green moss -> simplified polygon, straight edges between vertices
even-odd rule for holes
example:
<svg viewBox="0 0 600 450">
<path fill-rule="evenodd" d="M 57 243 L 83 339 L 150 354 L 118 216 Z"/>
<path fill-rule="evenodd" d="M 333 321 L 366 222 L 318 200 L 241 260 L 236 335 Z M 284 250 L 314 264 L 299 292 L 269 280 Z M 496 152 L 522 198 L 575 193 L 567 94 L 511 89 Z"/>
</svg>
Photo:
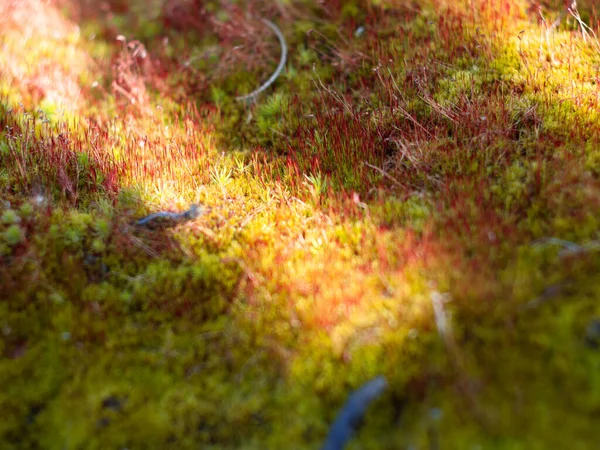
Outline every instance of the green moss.
<svg viewBox="0 0 600 450">
<path fill-rule="evenodd" d="M 23 241 L 24 237 L 24 233 L 22 229 L 17 225 L 11 225 L 7 228 L 6 228 L 2 234 L 4 240 L 6 244 L 10 246 L 14 246 L 18 244 Z"/>
<path fill-rule="evenodd" d="M 18 224 L 21 220 L 19 216 L 15 211 L 11 209 L 8 209 L 3 212 L 1 217 L 0 219 L 2 223 L 10 225 L 11 224 Z"/>
<path fill-rule="evenodd" d="M 595 80 L 598 56 L 568 25 L 553 33 L 551 46 L 538 38 L 543 30 L 519 8 L 487 2 L 440 5 L 427 2 L 283 2 L 275 18 L 289 43 L 288 71 L 252 105 L 234 100 L 258 86 L 271 60 L 236 49 L 238 33 L 255 33 L 240 1 L 227 5 L 205 2 L 206 30 L 180 31 L 200 24 L 158 4 L 111 2 L 121 12 L 100 15 L 83 9 L 79 25 L 91 42 L 81 42 L 68 32 L 65 41 L 96 61 L 69 81 L 82 85 L 77 111 L 64 120 L 54 99 L 12 79 L 1 84 L 0 187 L 3 209 L 0 218 L 0 440 L 12 448 L 318 448 L 347 394 L 370 378 L 384 373 L 391 387 L 368 412 L 364 427 L 349 448 L 433 447 L 436 434 L 446 448 L 589 448 L 597 443 L 597 424 L 591 419 L 600 407 L 599 354 L 584 337 L 598 310 L 598 124 Z M 145 42 L 149 63 L 142 76 L 149 104 L 133 106 L 116 100 L 110 83 L 124 75 L 116 58 L 123 44 L 111 38 L 118 32 Z M 18 28 L 3 36 L 0 61 L 38 71 L 36 57 L 62 58 L 31 29 L 29 54 L 15 52 L 22 37 Z M 170 228 L 136 226 L 136 219 L 157 211 L 181 211 L 192 203 L 203 204 L 203 216 Z M 572 241 L 572 252 L 547 244 L 550 237 Z M 40 107 L 52 123 L 29 122 Z M 442 317 L 431 304 L 444 298 Z M 87 87 L 93 80 L 101 83 L 93 94 Z M 244 64 L 232 64 L 234 53 Z"/>
<path fill-rule="evenodd" d="M 600 176 L 600 143 L 593 141 L 588 141 L 586 144 L 586 169 L 596 176 L 596 177 Z"/>
</svg>

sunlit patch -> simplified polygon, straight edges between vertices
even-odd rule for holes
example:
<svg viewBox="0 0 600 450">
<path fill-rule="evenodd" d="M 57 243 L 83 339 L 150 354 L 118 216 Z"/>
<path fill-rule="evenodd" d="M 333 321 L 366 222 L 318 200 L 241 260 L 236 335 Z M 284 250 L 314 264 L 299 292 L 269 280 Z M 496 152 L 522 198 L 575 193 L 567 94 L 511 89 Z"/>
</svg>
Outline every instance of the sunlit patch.
<svg viewBox="0 0 600 450">
<path fill-rule="evenodd" d="M 81 80 L 93 67 L 90 57 L 77 45 L 80 38 L 79 27 L 62 16 L 51 3 L 39 0 L 24 0 L 13 2 L 4 2 L 0 22 L 2 29 L 0 55 L 0 73 L 5 85 L 1 88 L 6 92 L 8 87 L 20 94 L 9 99 L 12 103 L 23 102 L 26 106 L 40 108 L 53 120 L 66 112 L 71 113 L 81 108 Z"/>
<path fill-rule="evenodd" d="M 210 160 L 215 152 L 214 145 L 211 136 L 210 124 L 211 118 L 203 117 L 193 110 L 181 120 L 171 118 L 161 110 L 157 109 L 152 116 L 130 116 L 128 121 L 113 124 L 121 129 L 112 135 L 113 145 L 117 160 L 125 166 L 124 179 L 125 184 L 138 187 L 144 199 L 154 204 L 164 205 L 182 196 L 191 201 L 194 194 L 201 186 L 209 181 Z"/>
<path fill-rule="evenodd" d="M 209 166 L 208 157 L 213 153 L 210 129 L 214 112 L 199 112 L 192 107 L 178 106 L 166 99 L 162 102 L 151 101 L 146 85 L 154 77 L 147 53 L 142 44 L 121 39 L 123 46 L 112 67 L 113 89 L 121 117 L 115 116 L 105 90 L 99 83 L 101 62 L 92 60 L 79 36 L 78 26 L 64 18 L 51 2 L 30 0 L 22 2 L 4 3 L 2 46 L 0 52 L 1 93 L 5 102 L 14 107 L 14 119 L 24 119 L 23 125 L 18 125 L 28 140 L 27 146 L 43 149 L 35 155 L 49 154 L 44 140 L 61 143 L 64 154 L 79 152 L 77 167 L 86 174 L 85 153 L 114 162 L 115 171 L 99 171 L 98 176 L 115 189 L 122 187 L 138 187 L 142 201 L 151 200 L 157 208 L 182 203 L 189 204 L 191 193 L 207 180 Z M 78 202 L 77 182 L 59 166 L 57 182 L 68 196 Z M 30 117 L 18 115 L 35 109 L 37 125 L 41 134 L 28 133 Z M 24 186 L 32 185 L 32 181 L 22 180 Z M 91 89 L 95 86 L 98 92 L 92 96 Z M 54 160 L 60 152 L 54 151 Z M 88 112 L 95 111 L 92 118 Z"/>
</svg>

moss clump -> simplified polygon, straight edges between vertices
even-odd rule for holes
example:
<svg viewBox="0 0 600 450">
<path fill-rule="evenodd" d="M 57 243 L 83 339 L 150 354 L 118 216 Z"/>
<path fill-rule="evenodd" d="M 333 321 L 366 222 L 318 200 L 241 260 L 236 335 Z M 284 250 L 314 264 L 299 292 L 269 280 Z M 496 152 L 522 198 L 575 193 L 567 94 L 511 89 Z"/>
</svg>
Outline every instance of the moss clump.
<svg viewBox="0 0 600 450">
<path fill-rule="evenodd" d="M 370 378 L 384 374 L 391 387 L 368 413 L 364 428 L 351 445 L 369 448 L 433 448 L 440 439 L 447 448 L 590 448 L 597 444 L 597 425 L 592 419 L 600 407 L 597 351 L 589 337 L 590 322 L 598 317 L 599 230 L 597 51 L 567 24 L 548 34 L 519 2 L 337 2 L 291 1 L 272 8 L 268 4 L 210 1 L 198 12 L 189 1 L 152 3 L 113 1 L 99 9 L 91 1 L 70 10 L 84 34 L 49 3 L 41 13 L 20 1 L 4 11 L 0 53 L 0 197 L 0 440 L 10 448 L 318 448 L 347 394 Z M 234 97 L 254 89 L 277 61 L 279 48 L 270 31 L 253 18 L 257 15 L 272 18 L 284 32 L 290 51 L 286 71 L 254 104 L 239 102 Z M 205 214 L 167 227 L 139 227 L 139 218 L 160 211 L 184 211 L 192 204 L 201 205 Z"/>
<path fill-rule="evenodd" d="M 8 209 L 3 212 L 1 217 L 0 220 L 5 224 L 9 225 L 14 224 L 18 224 L 21 220 L 17 213 L 13 210 L 12 209 Z"/>
<path fill-rule="evenodd" d="M 24 237 L 23 231 L 19 225 L 13 224 L 4 230 L 2 234 L 4 242 L 9 246 L 14 246 L 18 244 L 23 241 Z"/>
</svg>

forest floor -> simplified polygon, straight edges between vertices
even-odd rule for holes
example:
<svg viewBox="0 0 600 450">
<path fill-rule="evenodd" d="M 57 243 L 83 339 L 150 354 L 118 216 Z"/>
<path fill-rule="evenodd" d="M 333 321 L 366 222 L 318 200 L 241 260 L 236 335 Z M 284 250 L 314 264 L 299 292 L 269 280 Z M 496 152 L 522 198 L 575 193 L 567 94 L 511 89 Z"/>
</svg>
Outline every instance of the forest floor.
<svg viewBox="0 0 600 450">
<path fill-rule="evenodd" d="M 0 418 L 1 449 L 318 449 L 347 394 L 368 380 L 384 374 L 389 387 L 370 409 L 350 449 L 591 449 L 600 441 L 600 57 L 598 17 L 590 0 L 567 10 L 562 1 L 488 0 L 343 1 L 59 0 L 0 0 Z M 282 57 L 278 36 L 261 18 L 270 19 L 284 34 L 288 52 L 285 69 L 273 84 L 254 99 L 238 101 L 270 77 Z M 197 204 L 202 214 L 171 221 L 136 222 L 157 211 L 182 212 Z"/>
</svg>

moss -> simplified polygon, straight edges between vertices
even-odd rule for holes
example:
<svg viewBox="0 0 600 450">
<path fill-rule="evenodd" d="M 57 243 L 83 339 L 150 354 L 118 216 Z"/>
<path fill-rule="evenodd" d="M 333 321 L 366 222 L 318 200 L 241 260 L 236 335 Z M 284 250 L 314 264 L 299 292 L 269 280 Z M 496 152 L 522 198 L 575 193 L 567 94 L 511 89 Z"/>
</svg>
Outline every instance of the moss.
<svg viewBox="0 0 600 450">
<path fill-rule="evenodd" d="M 256 114 L 257 116 L 256 121 L 259 133 L 271 137 L 273 133 L 277 133 L 281 120 L 281 115 L 288 107 L 288 102 L 285 96 L 281 93 L 277 93 L 272 95 L 263 103 L 257 108 Z"/>
<path fill-rule="evenodd" d="M 19 216 L 15 211 L 11 209 L 6 209 L 8 210 L 3 211 L 2 215 L 0 219 L 4 224 L 18 224 L 21 220 Z"/>
<path fill-rule="evenodd" d="M 586 144 L 586 169 L 596 176 L 600 176 L 600 144 L 594 141 L 588 141 Z"/>
<path fill-rule="evenodd" d="M 564 25 L 546 43 L 534 16 L 507 2 L 414 3 L 293 1 L 272 12 L 290 45 L 288 71 L 251 106 L 233 98 L 257 87 L 278 49 L 269 40 L 257 55 L 233 48 L 255 31 L 242 3 L 206 2 L 201 22 L 179 16 L 186 2 L 162 9 L 156 4 L 110 2 L 108 13 L 83 4 L 78 21 L 86 42 L 69 30 L 60 41 L 9 21 L 0 48 L 0 60 L 25 77 L 3 77 L 0 146 L 0 298 L 0 438 L 12 448 L 318 448 L 346 395 L 370 377 L 385 374 L 391 387 L 369 413 L 363 429 L 349 446 L 369 448 L 434 447 L 436 436 L 449 448 L 588 448 L 597 442 L 596 422 L 590 420 L 599 408 L 598 351 L 587 346 L 586 329 L 598 311 L 598 141 L 596 82 L 598 56 L 571 26 Z M 130 81 L 146 91 L 145 104 L 133 104 L 112 88 L 135 89 L 119 65 L 123 44 L 112 38 L 119 33 L 144 41 L 148 64 Z M 203 216 L 170 228 L 149 229 L 134 225 L 139 218 L 156 211 L 182 211 L 194 202 L 206 208 Z M 54 67 L 79 89 L 77 107 L 61 116 L 62 102 L 36 77 Z M 552 237 L 572 241 L 573 253 L 547 244 Z M 71 70 L 73 54 L 88 62 Z M 443 301 L 443 312 L 433 310 L 435 299 Z"/>
<path fill-rule="evenodd" d="M 3 231 L 3 238 L 6 244 L 10 246 L 14 246 L 20 243 L 24 238 L 24 234 L 22 229 L 17 225 L 11 225 Z"/>
</svg>

